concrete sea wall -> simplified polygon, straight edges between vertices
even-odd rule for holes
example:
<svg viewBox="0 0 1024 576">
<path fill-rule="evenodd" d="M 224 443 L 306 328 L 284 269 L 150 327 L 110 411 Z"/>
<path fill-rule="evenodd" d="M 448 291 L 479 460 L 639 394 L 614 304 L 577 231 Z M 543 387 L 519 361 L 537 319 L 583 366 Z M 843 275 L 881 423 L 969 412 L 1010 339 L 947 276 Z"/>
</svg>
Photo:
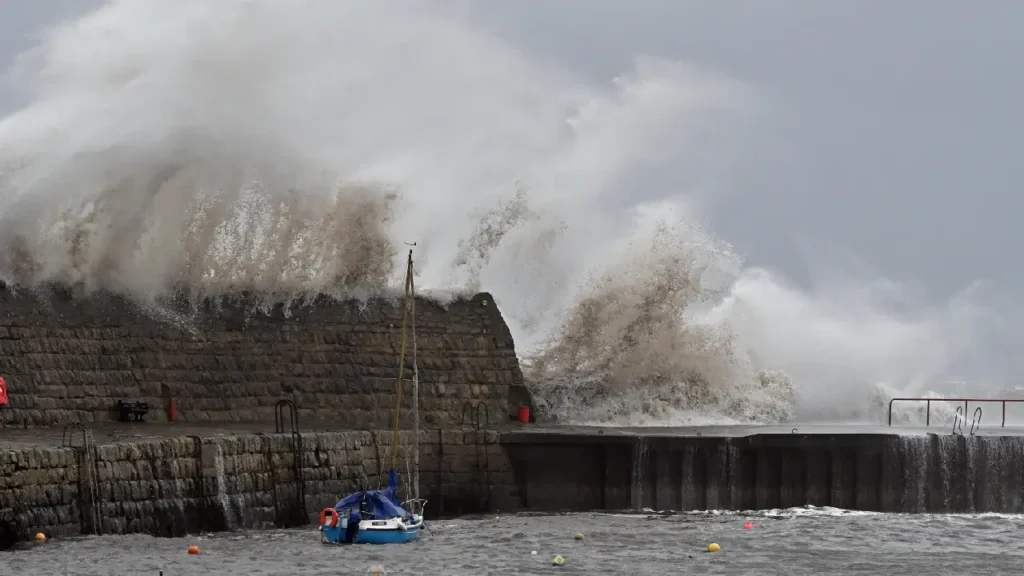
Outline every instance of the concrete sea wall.
<svg viewBox="0 0 1024 576">
<path fill-rule="evenodd" d="M 502 435 L 502 442 L 511 461 L 524 508 L 539 511 L 569 511 L 643 509 L 666 510 L 736 510 L 784 508 L 811 505 L 870 511 L 950 513 L 987 512 L 1024 513 L 1024 436 L 970 436 L 943 434 L 757 434 L 740 437 L 657 436 L 641 437 L 624 435 L 513 433 Z"/>
<path fill-rule="evenodd" d="M 170 399 L 175 400 L 178 421 L 266 422 L 274 419 L 274 405 L 284 397 L 296 403 L 302 422 L 331 421 L 337 429 L 381 429 L 391 427 L 401 334 L 402 313 L 399 300 L 339 301 L 324 297 L 262 312 L 254 299 L 243 296 L 231 301 L 204 304 L 197 311 L 182 303 L 144 309 L 116 295 L 97 293 L 81 298 L 64 289 L 29 292 L 0 287 L 0 374 L 7 380 L 11 406 L 0 415 L 3 426 L 62 426 L 70 422 L 100 422 L 116 420 L 118 400 L 148 402 L 150 421 L 167 421 Z M 459 424 L 465 400 L 481 401 L 488 405 L 487 415 L 494 421 L 507 419 L 509 389 L 523 390 L 523 380 L 509 330 L 489 294 L 480 294 L 442 306 L 425 298 L 417 300 L 416 319 L 422 417 L 425 425 Z M 408 380 L 403 392 L 406 409 L 411 405 L 412 389 Z M 406 375 L 411 378 L 412 359 L 408 359 Z"/>
<path fill-rule="evenodd" d="M 308 525 L 317 522 L 321 509 L 332 506 L 345 494 L 362 489 L 384 487 L 391 456 L 391 431 L 361 431 L 334 433 L 258 434 L 204 438 L 194 436 L 107 445 L 91 446 L 78 428 L 71 447 L 0 450 L 0 549 L 27 539 L 41 531 L 53 536 L 141 533 L 163 536 L 179 536 L 196 532 Z M 469 429 L 423 431 L 420 436 L 420 496 L 428 500 L 427 513 L 432 517 L 518 508 L 519 500 L 508 463 L 498 442 L 498 433 Z M 412 457 L 412 433 L 403 433 L 399 459 L 401 496 L 408 495 L 405 455 Z"/>
</svg>

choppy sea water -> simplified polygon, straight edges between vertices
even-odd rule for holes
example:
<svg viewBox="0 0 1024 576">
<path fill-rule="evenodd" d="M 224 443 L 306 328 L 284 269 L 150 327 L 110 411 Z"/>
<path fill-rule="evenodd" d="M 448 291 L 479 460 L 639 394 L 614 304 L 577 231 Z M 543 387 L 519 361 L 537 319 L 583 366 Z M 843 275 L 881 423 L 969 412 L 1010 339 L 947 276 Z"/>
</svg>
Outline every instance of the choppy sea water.
<svg viewBox="0 0 1024 576">
<path fill-rule="evenodd" d="M 908 515 L 849 512 L 832 509 L 804 508 L 778 511 L 739 513 L 517 515 L 436 521 L 417 543 L 389 546 L 334 546 L 322 544 L 315 529 L 215 534 L 176 539 L 129 536 L 87 537 L 28 545 L 0 555 L 0 576 L 114 575 L 187 576 L 238 575 L 257 576 L 365 574 L 379 567 L 387 574 L 446 576 L 476 575 L 621 574 L 627 575 L 688 574 L 870 575 L 1017 574 L 1024 563 L 1024 515 Z M 189 544 L 199 545 L 201 552 L 196 557 L 186 554 Z M 555 555 L 562 555 L 566 561 L 560 568 L 551 565 Z M 721 545 L 721 552 L 707 553 L 707 547 L 712 541 Z M 580 542 L 572 538 L 578 531 L 585 536 Z M 754 528 L 743 529 L 748 520 Z"/>
</svg>

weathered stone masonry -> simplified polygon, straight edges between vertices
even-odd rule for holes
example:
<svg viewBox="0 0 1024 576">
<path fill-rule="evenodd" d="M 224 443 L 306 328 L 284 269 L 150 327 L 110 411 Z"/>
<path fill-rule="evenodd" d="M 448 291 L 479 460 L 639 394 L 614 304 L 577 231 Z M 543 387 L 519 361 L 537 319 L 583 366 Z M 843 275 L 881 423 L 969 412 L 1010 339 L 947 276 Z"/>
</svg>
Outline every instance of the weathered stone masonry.
<svg viewBox="0 0 1024 576">
<path fill-rule="evenodd" d="M 7 380 L 12 406 L 2 414 L 5 426 L 63 425 L 69 422 L 98 422 L 114 420 L 117 400 L 145 400 L 150 406 L 149 421 L 166 420 L 169 400 L 174 398 L 179 421 L 267 422 L 273 420 L 274 405 L 284 397 L 296 402 L 301 422 L 330 421 L 336 429 L 383 429 L 391 426 L 402 310 L 397 300 L 337 301 L 324 297 L 291 307 L 287 315 L 281 305 L 265 314 L 241 302 L 207 305 L 202 313 L 183 316 L 177 311 L 142 310 L 125 299 L 105 293 L 76 298 L 59 288 L 46 293 L 13 292 L 5 287 L 0 290 L 0 372 Z M 485 293 L 444 306 L 425 299 L 417 300 L 417 337 L 423 425 L 459 424 L 466 399 L 485 402 L 491 421 L 506 419 L 509 388 L 522 390 L 522 378 L 510 333 L 490 295 Z M 412 388 L 408 381 L 404 389 L 405 411 L 411 406 Z M 411 358 L 406 374 L 411 376 Z"/>
<path fill-rule="evenodd" d="M 0 549 L 27 539 L 40 530 L 50 535 L 146 533 L 159 536 L 176 536 L 203 531 L 315 524 L 321 510 L 351 491 L 386 485 L 386 470 L 390 463 L 391 433 L 390 432 L 303 433 L 298 467 L 293 436 L 256 434 L 213 438 L 184 437 L 131 443 L 82 447 L 82 437 L 76 437 L 74 447 L 0 451 Z M 422 431 L 420 437 L 420 495 L 429 500 L 427 511 L 432 517 L 490 510 L 516 510 L 519 500 L 509 464 L 494 431 L 459 429 L 444 431 Z M 402 433 L 400 491 L 406 495 L 404 456 L 411 455 L 412 433 Z"/>
</svg>

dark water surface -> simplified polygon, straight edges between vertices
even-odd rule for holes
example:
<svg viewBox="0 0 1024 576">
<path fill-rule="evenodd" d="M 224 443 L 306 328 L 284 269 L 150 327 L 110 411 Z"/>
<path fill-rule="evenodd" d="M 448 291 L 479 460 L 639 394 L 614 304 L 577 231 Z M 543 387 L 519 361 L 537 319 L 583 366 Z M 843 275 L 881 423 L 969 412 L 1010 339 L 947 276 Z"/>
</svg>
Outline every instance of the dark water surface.
<svg viewBox="0 0 1024 576">
<path fill-rule="evenodd" d="M 372 567 L 383 567 L 387 574 L 449 576 L 499 574 L 638 574 L 817 575 L 821 574 L 920 575 L 955 574 L 1024 574 L 1024 515 L 909 515 L 857 513 L 828 509 L 796 509 L 780 511 L 743 513 L 518 515 L 438 521 L 415 544 L 383 546 L 332 546 L 322 544 L 315 529 L 220 534 L 165 540 L 146 536 L 110 536 L 51 541 L 0 554 L 0 576 L 116 575 L 185 576 L 240 575 L 262 576 L 366 574 Z M 710 542 L 720 543 L 722 550 L 714 555 L 705 551 Z M 201 547 L 201 555 L 189 556 L 186 549 L 191 543 Z M 551 566 L 556 554 L 564 555 L 566 562 L 562 567 Z M 576 531 L 585 534 L 582 541 L 572 540 Z M 753 522 L 753 530 L 742 529 L 746 521 Z"/>
</svg>

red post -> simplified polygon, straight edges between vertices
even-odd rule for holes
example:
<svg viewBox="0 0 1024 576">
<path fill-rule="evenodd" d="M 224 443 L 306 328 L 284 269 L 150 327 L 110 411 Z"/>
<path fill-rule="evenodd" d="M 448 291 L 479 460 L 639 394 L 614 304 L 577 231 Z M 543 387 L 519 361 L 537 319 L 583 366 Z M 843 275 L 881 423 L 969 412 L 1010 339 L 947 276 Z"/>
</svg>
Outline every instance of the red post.
<svg viewBox="0 0 1024 576">
<path fill-rule="evenodd" d="M 176 408 L 175 401 L 172 397 L 169 401 L 169 407 L 168 412 L 169 420 L 173 422 L 176 420 Z"/>
</svg>

